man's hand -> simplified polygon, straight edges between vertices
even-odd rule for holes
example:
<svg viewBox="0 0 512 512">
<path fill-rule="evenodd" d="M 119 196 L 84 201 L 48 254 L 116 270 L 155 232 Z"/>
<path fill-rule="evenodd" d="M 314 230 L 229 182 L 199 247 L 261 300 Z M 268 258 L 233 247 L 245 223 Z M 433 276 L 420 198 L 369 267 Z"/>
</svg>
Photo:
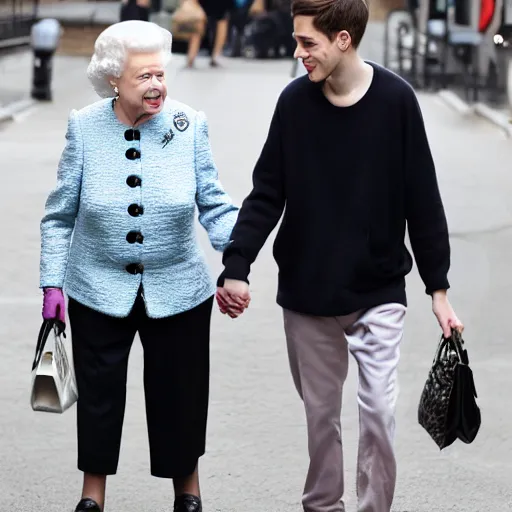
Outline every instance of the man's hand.
<svg viewBox="0 0 512 512">
<path fill-rule="evenodd" d="M 447 297 L 446 290 L 440 290 L 433 293 L 433 311 L 443 331 L 444 338 L 450 338 L 453 329 L 458 330 L 461 334 L 465 328 L 462 323 L 458 318 L 453 309 Z"/>
<path fill-rule="evenodd" d="M 232 318 L 236 318 L 242 314 L 248 307 L 250 302 L 250 298 L 249 287 L 247 283 L 243 281 L 229 279 L 225 279 L 224 286 L 222 287 L 218 287 L 216 296 L 219 307 L 222 314 L 227 314 Z"/>
</svg>

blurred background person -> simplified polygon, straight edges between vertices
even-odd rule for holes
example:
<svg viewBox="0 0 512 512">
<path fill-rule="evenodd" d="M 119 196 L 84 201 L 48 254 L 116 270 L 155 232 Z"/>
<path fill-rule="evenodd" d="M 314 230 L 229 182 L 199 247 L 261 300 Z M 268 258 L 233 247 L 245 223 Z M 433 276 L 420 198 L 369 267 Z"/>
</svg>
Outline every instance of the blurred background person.
<svg viewBox="0 0 512 512">
<path fill-rule="evenodd" d="M 210 47 L 210 56 L 211 54 L 210 66 L 214 67 L 218 67 L 218 60 L 225 46 L 228 34 L 229 20 L 229 13 L 235 8 L 234 0 L 186 0 L 189 1 L 198 2 L 206 14 L 207 20 L 206 30 L 213 29 L 214 36 L 212 37 L 213 43 Z M 200 31 L 190 36 L 187 59 L 187 67 L 191 68 L 194 67 L 195 60 L 200 49 L 202 39 L 204 31 Z"/>
<path fill-rule="evenodd" d="M 150 9 L 150 0 L 122 0 L 121 4 L 120 13 L 120 21 L 136 20 L 145 21 L 149 21 Z"/>
</svg>

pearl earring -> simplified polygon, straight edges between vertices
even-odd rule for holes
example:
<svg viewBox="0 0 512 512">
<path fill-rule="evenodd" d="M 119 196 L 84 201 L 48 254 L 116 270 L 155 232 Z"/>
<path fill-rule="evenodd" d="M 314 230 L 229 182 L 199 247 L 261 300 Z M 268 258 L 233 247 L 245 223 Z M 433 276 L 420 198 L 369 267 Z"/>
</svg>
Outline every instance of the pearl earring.
<svg viewBox="0 0 512 512">
<path fill-rule="evenodd" d="M 114 86 L 114 93 L 117 95 L 115 96 L 119 96 L 119 91 L 117 86 Z"/>
</svg>

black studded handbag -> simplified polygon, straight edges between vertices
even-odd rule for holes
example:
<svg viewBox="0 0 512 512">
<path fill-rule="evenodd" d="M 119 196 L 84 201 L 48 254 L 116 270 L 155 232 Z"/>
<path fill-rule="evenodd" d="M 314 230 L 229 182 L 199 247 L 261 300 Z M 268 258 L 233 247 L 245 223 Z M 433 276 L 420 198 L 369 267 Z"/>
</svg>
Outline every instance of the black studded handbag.
<svg viewBox="0 0 512 512">
<path fill-rule="evenodd" d="M 472 371 L 469 365 L 469 358 L 461 335 L 458 331 L 454 330 L 449 338 L 442 337 L 437 350 L 420 399 L 418 410 L 418 419 L 419 423 L 431 437 L 441 450 L 449 446 L 457 439 L 467 444 L 472 443 L 478 433 L 481 422 L 481 413 L 476 401 L 477 395 Z"/>
</svg>

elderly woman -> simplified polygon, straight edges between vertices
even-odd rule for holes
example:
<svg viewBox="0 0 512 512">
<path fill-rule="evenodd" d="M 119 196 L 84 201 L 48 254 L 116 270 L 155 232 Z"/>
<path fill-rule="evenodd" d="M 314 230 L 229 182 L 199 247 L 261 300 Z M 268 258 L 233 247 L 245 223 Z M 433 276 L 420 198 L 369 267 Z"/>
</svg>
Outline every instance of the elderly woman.
<svg viewBox="0 0 512 512">
<path fill-rule="evenodd" d="M 171 54 L 171 34 L 154 24 L 142 21 L 127 21 L 110 26 L 98 37 L 87 74 L 95 90 L 103 99 L 69 115 L 66 145 L 59 163 L 56 188 L 49 195 L 41 225 L 42 242 L 40 287 L 44 290 L 43 318 L 65 318 L 64 291 L 68 297 L 74 360 L 79 396 L 77 407 L 78 467 L 84 474 L 83 493 L 75 512 L 98 512 L 103 511 L 106 477 L 117 472 L 125 403 L 128 356 L 135 335 L 138 331 L 144 351 L 144 383 L 152 476 L 174 479 L 174 512 L 197 512 L 202 511 L 197 467 L 199 458 L 204 454 L 209 388 L 209 347 L 210 319 L 215 287 L 195 237 L 195 208 L 214 248 L 221 251 L 227 246 L 238 211 L 222 188 L 211 152 L 206 115 L 174 100 L 166 102 L 165 69 Z"/>
</svg>

